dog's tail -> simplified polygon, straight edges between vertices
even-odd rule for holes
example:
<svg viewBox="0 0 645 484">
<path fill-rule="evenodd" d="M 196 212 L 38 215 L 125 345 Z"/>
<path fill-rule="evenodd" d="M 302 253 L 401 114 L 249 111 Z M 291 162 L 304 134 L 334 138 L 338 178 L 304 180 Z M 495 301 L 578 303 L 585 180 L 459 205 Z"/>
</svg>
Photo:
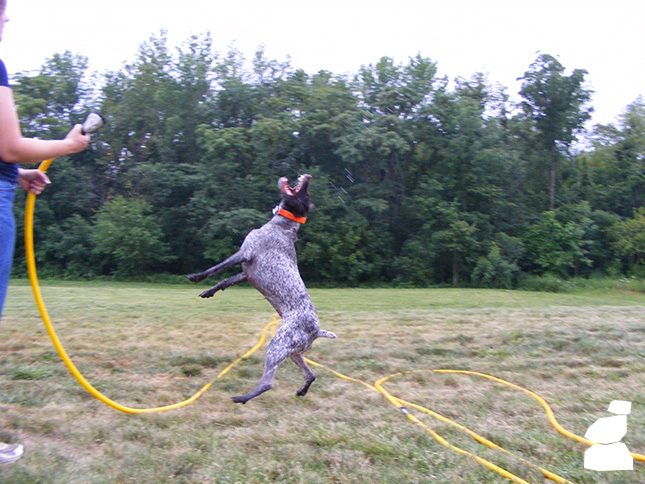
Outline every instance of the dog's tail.
<svg viewBox="0 0 645 484">
<path fill-rule="evenodd" d="M 318 335 L 318 337 L 334 339 L 336 338 L 336 335 L 332 332 L 327 331 L 323 330 L 319 330 Z"/>
</svg>

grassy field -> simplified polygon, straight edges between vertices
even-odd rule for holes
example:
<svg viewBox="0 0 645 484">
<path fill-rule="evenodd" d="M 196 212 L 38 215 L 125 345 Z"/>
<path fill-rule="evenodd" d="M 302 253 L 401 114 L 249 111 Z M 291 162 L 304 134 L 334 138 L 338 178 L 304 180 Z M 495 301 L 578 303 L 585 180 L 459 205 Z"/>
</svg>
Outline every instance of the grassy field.
<svg viewBox="0 0 645 484">
<path fill-rule="evenodd" d="M 134 415 L 120 413 L 91 397 L 66 370 L 45 332 L 27 282 L 17 281 L 11 286 L 0 331 L 0 441 L 24 443 L 27 455 L 15 465 L 0 467 L 0 482 L 4 484 L 323 483 L 507 483 L 505 478 L 439 444 L 428 432 L 406 419 L 379 394 L 359 384 L 340 379 L 322 368 L 315 369 L 318 377 L 305 399 L 293 395 L 302 383 L 298 369 L 289 361 L 278 370 L 275 389 L 242 406 L 231 403 L 230 396 L 246 393 L 255 386 L 262 372 L 264 348 L 237 366 L 191 406 L 165 413 Z M 607 405 L 615 398 L 633 402 L 625 443 L 632 452 L 645 453 L 645 293 L 613 290 L 579 290 L 564 294 L 454 289 L 319 289 L 310 291 L 324 329 L 337 333 L 337 340 L 317 340 L 308 357 L 368 384 L 396 372 L 415 370 L 412 374 L 392 379 L 385 387 L 394 395 L 429 408 L 472 429 L 519 456 L 576 483 L 637 483 L 645 481 L 645 463 L 635 463 L 635 471 L 600 473 L 583 469 L 584 446 L 559 434 L 550 425 L 541 407 L 527 395 L 473 376 L 437 374 L 423 370 L 449 368 L 485 372 L 529 388 L 549 401 L 561 426 L 581 436 L 597 418 L 608 416 Z M 44 298 L 57 331 L 73 361 L 92 384 L 115 401 L 134 408 L 170 404 L 190 396 L 258 341 L 259 332 L 274 314 L 268 303 L 251 288 L 232 288 L 208 301 L 196 297 L 204 286 L 42 282 Z M 532 483 L 545 483 L 542 474 L 514 457 L 488 449 L 456 429 L 416 412 L 420 419 L 453 444 L 489 460 Z"/>
</svg>

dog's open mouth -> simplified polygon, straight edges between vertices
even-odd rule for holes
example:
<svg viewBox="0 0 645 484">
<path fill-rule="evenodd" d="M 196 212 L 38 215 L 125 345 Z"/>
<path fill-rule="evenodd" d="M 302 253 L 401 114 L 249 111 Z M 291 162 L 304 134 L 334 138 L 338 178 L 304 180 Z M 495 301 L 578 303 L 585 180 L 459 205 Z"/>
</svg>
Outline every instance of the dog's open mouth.
<svg viewBox="0 0 645 484">
<path fill-rule="evenodd" d="M 287 178 L 285 177 L 280 178 L 278 182 L 280 188 L 284 194 L 292 196 L 296 196 L 301 189 L 306 190 L 310 180 L 313 176 L 306 174 L 299 176 L 297 186 L 292 188 L 289 184 Z"/>
</svg>

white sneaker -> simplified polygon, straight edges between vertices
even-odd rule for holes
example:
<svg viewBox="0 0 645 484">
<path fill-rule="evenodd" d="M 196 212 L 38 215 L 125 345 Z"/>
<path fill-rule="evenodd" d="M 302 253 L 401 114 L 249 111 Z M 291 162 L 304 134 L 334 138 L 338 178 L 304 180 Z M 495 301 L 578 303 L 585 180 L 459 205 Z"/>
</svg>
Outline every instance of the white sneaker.
<svg viewBox="0 0 645 484">
<path fill-rule="evenodd" d="M 24 453 L 24 446 L 17 444 L 6 444 L 0 442 L 0 464 L 7 464 L 12 463 L 18 460 Z"/>
</svg>

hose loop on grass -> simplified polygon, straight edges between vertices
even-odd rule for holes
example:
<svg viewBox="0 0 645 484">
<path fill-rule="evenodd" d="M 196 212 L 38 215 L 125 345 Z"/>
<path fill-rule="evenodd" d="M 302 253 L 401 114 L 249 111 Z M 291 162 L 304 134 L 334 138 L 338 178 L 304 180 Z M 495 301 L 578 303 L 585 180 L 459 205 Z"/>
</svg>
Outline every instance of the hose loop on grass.
<svg viewBox="0 0 645 484">
<path fill-rule="evenodd" d="M 105 396 L 89 383 L 75 366 L 62 345 L 55 331 L 48 313 L 40 290 L 36 268 L 33 239 L 33 221 L 36 196 L 29 191 L 27 198 L 25 212 L 25 243 L 26 257 L 29 279 L 40 314 L 49 335 L 58 353 L 70 372 L 85 389 L 93 396 L 107 405 L 122 412 L 135 414 L 144 413 L 162 412 L 183 407 L 195 401 L 207 390 L 211 387 L 214 382 L 209 382 L 191 397 L 181 402 L 164 406 L 149 408 L 133 408 L 122 405 Z M 263 328 L 259 341 L 253 348 L 232 363 L 217 376 L 216 380 L 224 376 L 234 366 L 243 359 L 247 358 L 264 344 L 268 330 L 276 326 L 277 320 L 274 316 L 272 321 Z M 38 168 L 42 172 L 46 172 L 54 158 L 42 162 Z"/>
<path fill-rule="evenodd" d="M 458 374 L 474 376 L 486 379 L 509 387 L 527 394 L 536 400 L 542 406 L 551 425 L 561 434 L 580 443 L 590 446 L 595 444 L 585 438 L 577 435 L 561 426 L 556 419 L 554 413 L 548 403 L 540 396 L 534 392 L 525 388 L 497 377 L 478 372 L 472 371 L 445 369 L 434 369 L 430 370 L 418 370 L 424 372 L 430 372 L 448 374 Z M 382 379 L 374 383 L 374 387 L 390 401 L 401 409 L 407 406 L 411 407 L 428 414 L 441 421 L 454 426 L 467 433 L 476 440 L 492 449 L 497 449 L 505 452 L 509 452 L 504 449 L 482 437 L 474 432 L 439 414 L 421 406 L 406 401 L 393 396 L 382 387 L 383 383 L 402 374 L 400 373 Z M 544 474 L 548 478 L 557 482 L 570 482 L 561 478 L 543 469 L 539 468 Z M 645 456 L 637 453 L 630 453 L 635 460 L 645 463 Z M 535 466 L 521 458 L 518 458 L 530 466 Z M 405 372 L 409 374 L 413 372 Z"/>
<path fill-rule="evenodd" d="M 315 365 L 323 368 L 344 379 L 360 383 L 377 391 L 411 421 L 422 427 L 429 433 L 441 444 L 460 454 L 474 458 L 477 462 L 512 481 L 512 482 L 523 483 L 527 482 L 519 477 L 480 457 L 452 444 L 419 419 L 410 413 L 410 409 L 414 409 L 452 426 L 465 433 L 480 443 L 491 449 L 513 456 L 528 466 L 540 471 L 546 478 L 561 484 L 573 484 L 572 482 L 506 450 L 493 442 L 454 421 L 420 405 L 396 397 L 382 387 L 385 383 L 394 378 L 414 373 L 413 371 L 409 371 L 393 374 L 377 380 L 373 385 L 343 375 L 336 371 L 316 363 Z M 594 445 L 590 441 L 567 430 L 558 423 L 551 408 L 545 400 L 534 392 L 515 384 L 493 376 L 478 372 L 461 370 L 441 369 L 432 369 L 428 370 L 418 370 L 418 372 L 426 372 L 469 375 L 487 379 L 525 393 L 534 398 L 543 408 L 551 425 L 564 436 L 586 445 Z M 645 455 L 632 453 L 632 458 L 645 463 Z M 314 364 L 311 360 L 306 359 L 307 363 Z"/>
</svg>

